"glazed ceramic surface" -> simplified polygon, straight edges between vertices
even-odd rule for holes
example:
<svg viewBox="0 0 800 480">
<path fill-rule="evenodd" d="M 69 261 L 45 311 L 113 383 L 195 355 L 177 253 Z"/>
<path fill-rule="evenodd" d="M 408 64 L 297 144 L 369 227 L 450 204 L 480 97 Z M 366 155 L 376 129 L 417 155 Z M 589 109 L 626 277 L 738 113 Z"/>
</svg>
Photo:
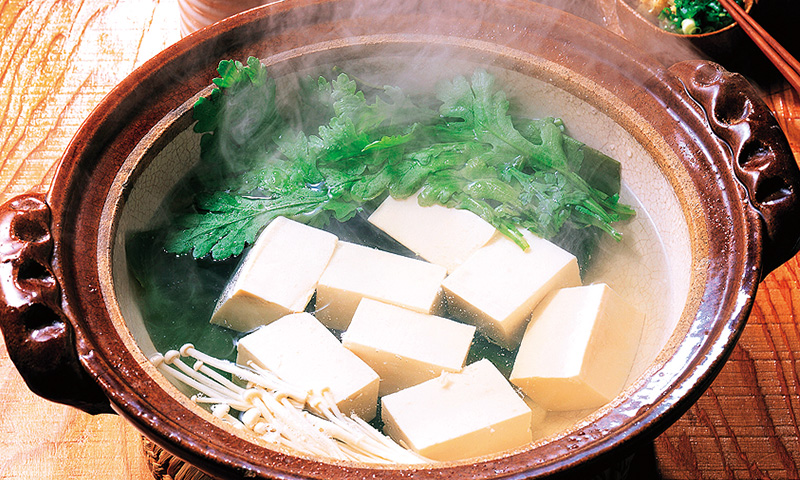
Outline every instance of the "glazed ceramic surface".
<svg viewBox="0 0 800 480">
<path fill-rule="evenodd" d="M 43 396 L 93 412 L 117 411 L 164 449 L 219 477 L 363 477 L 489 478 L 511 475 L 534 478 L 623 458 L 635 442 L 655 436 L 690 406 L 719 370 L 743 326 L 759 279 L 798 250 L 798 171 L 781 131 L 745 80 L 706 62 L 682 63 L 668 69 L 643 57 L 632 45 L 568 14 L 527 2 L 452 2 L 404 2 L 389 13 L 381 1 L 369 8 L 344 0 L 336 2 L 293 2 L 261 7 L 189 36 L 154 59 L 117 87 L 89 118 L 66 153 L 47 198 L 32 195 L 11 202 L 4 211 L 5 259 L 3 330 L 10 353 L 32 389 Z M 638 218 L 626 226 L 626 242 L 608 247 L 608 257 L 636 268 L 598 264 L 592 273 L 630 295 L 648 314 L 648 327 L 626 390 L 607 407 L 551 425 L 549 432 L 529 446 L 489 457 L 412 469 L 371 467 L 304 457 L 254 441 L 230 429 L 193 404 L 153 369 L 147 358 L 154 350 L 132 294 L 124 256 L 124 238 L 148 223 L 168 189 L 190 168 L 198 153 L 198 138 L 190 132 L 192 100 L 206 93 L 219 59 L 260 57 L 279 80 L 290 84 L 295 75 L 339 64 L 365 75 L 393 80 L 410 71 L 411 87 L 429 88 L 437 78 L 480 65 L 498 75 L 530 114 L 562 116 L 573 136 L 622 160 L 626 199 L 640 207 Z"/>
</svg>

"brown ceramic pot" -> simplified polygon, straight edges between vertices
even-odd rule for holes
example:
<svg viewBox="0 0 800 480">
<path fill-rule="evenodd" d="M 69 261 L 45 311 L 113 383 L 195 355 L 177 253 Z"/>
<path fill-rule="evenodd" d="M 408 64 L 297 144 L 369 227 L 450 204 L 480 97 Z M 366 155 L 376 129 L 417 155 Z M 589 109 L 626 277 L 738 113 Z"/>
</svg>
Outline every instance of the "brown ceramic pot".
<svg viewBox="0 0 800 480">
<path fill-rule="evenodd" d="M 406 1 L 389 8 L 382 0 L 285 1 L 252 10 L 189 36 L 155 57 L 118 85 L 88 118 L 65 153 L 49 194 L 13 198 L 2 209 L 2 328 L 10 356 L 34 393 L 94 413 L 117 412 L 163 449 L 219 478 L 538 478 L 555 473 L 584 472 L 623 457 L 662 431 L 693 403 L 720 370 L 744 326 L 760 279 L 799 250 L 800 176 L 784 134 L 748 82 L 712 63 L 697 61 L 662 67 L 626 41 L 574 16 L 526 0 Z M 242 59 L 258 55 L 279 80 L 323 66 L 338 65 L 391 80 L 411 71 L 422 85 L 462 69 L 484 65 L 510 86 L 510 94 L 524 100 L 533 114 L 561 116 L 576 137 L 621 159 L 627 197 L 640 205 L 638 220 L 627 225 L 618 265 L 597 273 L 614 286 L 634 296 L 648 315 L 648 325 L 627 388 L 609 404 L 543 436 L 526 447 L 488 457 L 415 468 L 385 468 L 310 458 L 270 447 L 233 431 L 183 396 L 146 359 L 154 352 L 133 297 L 125 263 L 124 236 L 140 227 L 197 154 L 197 137 L 190 132 L 193 99 L 206 94 L 220 59 Z"/>
</svg>

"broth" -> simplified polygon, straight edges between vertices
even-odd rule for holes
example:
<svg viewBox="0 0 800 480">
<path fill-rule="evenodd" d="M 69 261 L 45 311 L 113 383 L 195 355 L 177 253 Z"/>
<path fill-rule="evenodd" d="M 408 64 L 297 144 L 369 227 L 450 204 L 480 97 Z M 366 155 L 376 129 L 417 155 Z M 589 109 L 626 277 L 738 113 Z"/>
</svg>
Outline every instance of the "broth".
<svg viewBox="0 0 800 480">
<path fill-rule="evenodd" d="M 209 323 L 217 301 L 241 259 L 237 257 L 220 262 L 207 259 L 198 261 L 184 256 L 177 256 L 163 251 L 163 227 L 135 234 L 128 241 L 128 263 L 140 282 L 146 277 L 148 288 L 140 290 L 138 301 L 149 337 L 157 351 L 179 350 L 187 341 L 209 355 L 235 362 L 237 341 L 250 332 L 239 332 Z M 619 243 L 609 238 L 604 238 L 599 247 L 598 259 L 583 273 L 584 284 L 607 283 L 616 290 L 624 292 L 636 292 L 639 296 L 625 299 L 649 312 L 655 311 L 654 305 L 666 302 L 667 296 L 656 294 L 668 290 L 667 281 L 659 281 L 661 290 L 645 292 L 639 278 L 628 273 L 665 267 L 647 262 L 653 258 L 643 258 L 636 246 L 644 243 L 657 245 L 659 241 L 653 225 L 648 221 L 643 205 L 625 188 L 624 200 L 633 204 L 638 213 L 637 217 L 622 227 L 625 240 Z M 334 223 L 325 230 L 337 235 L 339 239 L 418 259 L 413 252 L 367 222 L 370 211 L 363 211 L 350 221 L 343 223 Z M 507 378 L 511 372 L 517 350 L 509 350 L 497 345 L 482 333 L 476 332 L 465 364 L 471 364 L 483 358 L 489 359 Z M 573 425 L 592 414 L 597 409 L 549 412 L 533 431 L 533 440 L 543 439 Z M 306 311 L 314 314 L 316 301 L 312 298 Z M 381 421 L 377 418 L 370 423 L 380 429 Z M 342 331 L 332 330 L 341 340 Z M 652 302 L 648 308 L 642 304 L 648 301 Z"/>
<path fill-rule="evenodd" d="M 665 239 L 661 234 L 674 228 L 668 220 L 654 220 L 647 207 L 654 197 L 661 201 L 658 189 L 643 188 L 656 177 L 664 182 L 651 162 L 638 161 L 648 154 L 616 124 L 597 110 L 552 86 L 516 72 L 499 70 L 492 72 L 512 99 L 522 99 L 520 108 L 531 117 L 552 115 L 563 118 L 571 136 L 620 160 L 623 164 L 622 202 L 632 205 L 637 213 L 635 218 L 618 226 L 623 235 L 622 243 L 604 236 L 597 249 L 596 260 L 583 273 L 583 284 L 605 282 L 635 307 L 647 314 L 640 348 L 627 382 L 631 384 L 646 370 L 670 336 L 680 313 L 674 299 L 686 296 L 685 287 L 675 288 L 674 271 L 685 271 L 689 261 L 688 255 L 673 266 L 668 260 L 670 250 L 687 251 L 688 247 L 672 237 Z M 118 234 L 118 240 L 125 238 L 123 263 L 132 276 L 115 287 L 134 292 L 135 302 L 123 301 L 121 306 L 133 334 L 146 354 L 178 348 L 186 342 L 191 342 L 200 350 L 217 357 L 234 360 L 237 340 L 245 334 L 208 323 L 216 302 L 238 263 L 238 257 L 222 261 L 198 260 L 166 253 L 161 250 L 165 223 L 171 220 L 149 198 L 150 207 L 120 222 L 125 225 Z M 368 206 L 349 222 L 333 222 L 326 228 L 344 240 L 411 257 L 414 253 L 365 221 L 374 206 Z M 544 439 L 571 428 L 596 409 L 565 412 L 550 412 L 534 432 L 533 441 Z M 478 334 L 470 351 L 468 365 L 483 357 L 490 359 L 507 377 L 516 352 L 505 350 Z M 190 166 L 199 153 L 198 137 L 187 129 L 177 135 L 170 145 L 157 153 L 157 159 L 177 155 L 190 161 L 179 162 Z M 155 161 L 134 190 L 130 202 L 147 195 L 148 178 L 161 183 L 165 167 L 178 186 L 173 190 L 173 199 L 187 195 L 179 180 L 186 172 L 176 172 L 162 162 Z M 370 78 L 370 72 L 380 71 L 371 60 L 355 64 L 354 74 Z M 620 141 L 607 133 L 609 127 L 618 131 Z M 312 299 L 307 310 L 312 312 L 315 303 Z"/>
</svg>

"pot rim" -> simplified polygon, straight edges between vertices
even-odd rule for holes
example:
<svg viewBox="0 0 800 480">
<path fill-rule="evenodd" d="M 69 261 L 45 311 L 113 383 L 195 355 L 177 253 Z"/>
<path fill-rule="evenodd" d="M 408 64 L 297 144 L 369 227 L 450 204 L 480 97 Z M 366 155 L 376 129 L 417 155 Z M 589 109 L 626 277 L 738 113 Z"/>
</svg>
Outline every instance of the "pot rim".
<svg viewBox="0 0 800 480">
<path fill-rule="evenodd" d="M 319 476 L 331 471 L 374 474 L 393 471 L 290 458 L 255 444 L 235 453 L 225 443 L 231 434 L 211 427 L 212 435 L 185 430 L 180 419 L 191 412 L 178 404 L 162 410 L 169 396 L 148 388 L 147 395 L 139 395 L 131 385 L 133 376 L 153 387 L 152 380 L 137 378 L 148 373 L 122 339 L 101 335 L 100 326 L 111 322 L 99 285 L 105 272 L 98 271 L 98 234 L 104 227 L 98 224 L 108 182 L 102 184 L 101 191 L 83 195 L 80 190 L 86 174 L 91 179 L 102 158 L 113 167 L 125 158 L 133 142 L 119 138 L 134 130 L 133 138 L 142 138 L 167 107 L 137 120 L 134 127 L 121 126 L 120 113 L 132 111 L 142 96 L 141 87 L 158 84 L 162 69 L 175 68 L 188 56 L 214 49 L 214 42 L 257 26 L 268 17 L 284 14 L 294 8 L 325 8 L 331 1 L 280 2 L 243 13 L 187 37 L 146 63 L 114 89 L 84 123 L 65 154 L 47 197 L 53 211 L 53 237 L 57 239 L 54 254 L 54 269 L 59 282 L 64 286 L 65 310 L 75 328 L 77 348 L 83 365 L 107 394 L 115 410 L 160 445 L 176 455 L 211 472 L 227 476 L 240 474 L 247 467 L 262 475 L 279 474 L 292 477 L 314 470 Z M 626 408 L 626 436 L 607 436 L 576 448 L 570 456 L 555 455 L 554 444 L 542 448 L 552 455 L 543 463 L 541 447 L 479 462 L 479 475 L 539 476 L 558 472 L 588 460 L 630 450 L 636 440 L 653 437 L 692 404 L 720 369 L 742 329 L 751 305 L 761 266 L 761 231 L 758 216 L 742 207 L 734 176 L 725 167 L 719 180 L 727 193 L 717 199 L 741 229 L 732 242 L 709 254 L 708 281 L 728 292 L 723 302 L 706 286 L 695 319 L 719 318 L 711 329 L 693 322 L 675 354 L 639 383 L 636 388 L 663 391 L 661 398 L 651 405 L 628 405 L 629 397 L 616 408 Z M 604 41 L 626 63 L 639 68 L 637 74 L 655 83 L 646 87 L 648 96 L 669 98 L 682 95 L 681 82 L 655 64 L 641 59 L 630 45 L 603 30 L 583 24 L 590 37 L 583 42 Z M 522 14 L 524 8 L 556 20 L 563 15 L 543 6 L 511 1 L 500 7 Z M 560 448 L 569 443 L 580 444 L 599 432 L 597 425 L 587 425 L 584 430 L 561 440 Z M 697 360 L 678 376 L 660 375 L 668 365 L 684 362 L 686 358 Z M 697 111 L 685 101 L 681 111 L 694 126 L 704 125 Z M 70 222 L 71 212 L 88 208 L 95 215 L 82 222 Z M 454 468 L 446 464 L 414 471 L 433 475 L 446 474 Z M 653 102 L 653 98 L 633 95 L 628 101 Z M 268 458 L 273 466 L 258 464 L 255 458 Z M 248 50 L 245 40 L 232 50 Z M 705 145 L 708 153 L 721 146 Z M 95 261 L 92 266 L 81 260 L 87 257 Z M 611 85 L 601 85 L 618 95 Z M 673 389 L 663 386 L 679 381 Z"/>
</svg>

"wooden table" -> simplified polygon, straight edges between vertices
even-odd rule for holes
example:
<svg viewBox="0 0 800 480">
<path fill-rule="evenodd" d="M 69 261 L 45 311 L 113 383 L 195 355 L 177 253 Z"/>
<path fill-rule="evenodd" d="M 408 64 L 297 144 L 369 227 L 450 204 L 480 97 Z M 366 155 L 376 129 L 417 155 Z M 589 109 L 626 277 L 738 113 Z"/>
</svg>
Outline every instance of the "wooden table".
<svg viewBox="0 0 800 480">
<path fill-rule="evenodd" d="M 60 155 L 86 115 L 113 86 L 137 66 L 179 38 L 176 0 L 0 0 L 1 43 L 0 54 L 0 160 L 0 203 L 31 189 L 46 191 Z M 744 333 L 725 368 L 705 395 L 671 428 L 637 456 L 634 466 L 642 478 L 691 479 L 800 479 L 800 257 L 796 257 L 768 277 L 758 290 L 755 306 Z M 138 433 L 116 416 L 92 416 L 38 398 L 27 389 L 2 347 L 0 351 L 0 479 L 152 479 Z M 800 98 L 793 92 L 780 87 L 771 89 L 764 95 L 789 137 L 796 157 L 800 159 Z"/>
</svg>

